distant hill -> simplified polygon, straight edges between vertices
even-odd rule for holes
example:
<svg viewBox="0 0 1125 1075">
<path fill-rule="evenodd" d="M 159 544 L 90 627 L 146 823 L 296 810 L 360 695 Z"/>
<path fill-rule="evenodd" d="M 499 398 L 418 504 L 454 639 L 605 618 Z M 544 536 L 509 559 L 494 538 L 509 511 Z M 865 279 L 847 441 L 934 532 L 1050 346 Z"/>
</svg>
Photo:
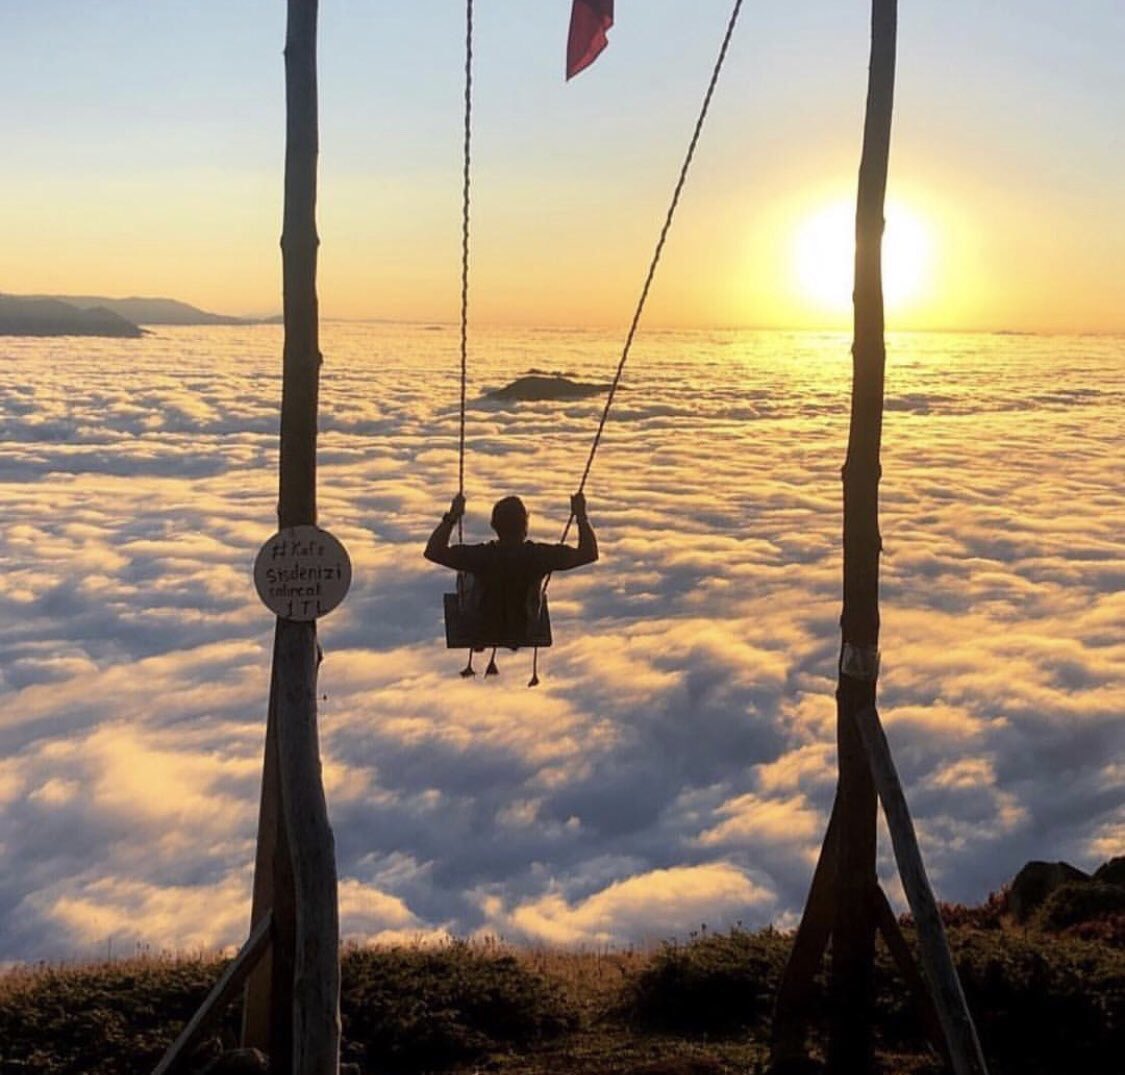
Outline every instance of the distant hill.
<svg viewBox="0 0 1125 1075">
<path fill-rule="evenodd" d="M 137 325 L 243 325 L 257 323 L 255 319 L 242 318 L 212 313 L 173 299 L 157 297 L 130 297 L 118 299 L 96 296 L 41 295 L 27 297 L 35 299 L 51 299 L 69 304 L 81 309 L 104 308 Z"/>
<path fill-rule="evenodd" d="M 519 378 L 507 385 L 486 393 L 488 399 L 505 401 L 512 400 L 529 401 L 568 400 L 580 399 L 603 394 L 609 390 L 609 384 L 584 383 L 573 380 L 566 376 L 558 373 L 543 374 L 538 371 L 532 371 L 527 375 Z"/>
<path fill-rule="evenodd" d="M 138 325 L 114 311 L 96 303 L 85 309 L 50 297 L 23 297 L 0 295 L 0 336 L 61 336 L 140 337 L 145 333 Z"/>
</svg>

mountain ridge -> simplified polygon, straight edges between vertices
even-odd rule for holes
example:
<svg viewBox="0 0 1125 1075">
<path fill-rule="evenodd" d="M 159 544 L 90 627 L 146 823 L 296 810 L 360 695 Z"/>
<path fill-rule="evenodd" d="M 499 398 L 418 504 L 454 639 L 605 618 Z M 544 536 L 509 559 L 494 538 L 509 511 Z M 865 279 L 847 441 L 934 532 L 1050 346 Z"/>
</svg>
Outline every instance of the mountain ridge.
<svg viewBox="0 0 1125 1075">
<path fill-rule="evenodd" d="M 98 304 L 84 309 L 50 297 L 28 297 L 0 294 L 0 336 L 19 336 L 48 337 L 72 335 L 123 338 L 136 338 L 146 334 L 139 326 L 110 309 Z"/>
<path fill-rule="evenodd" d="M 163 297 L 129 296 L 120 298 L 84 295 L 41 294 L 43 295 L 11 296 L 33 300 L 52 300 L 62 302 L 83 310 L 102 307 L 139 326 L 152 325 L 243 325 L 259 323 L 257 318 L 246 318 L 214 313 L 179 300 Z"/>
<path fill-rule="evenodd" d="M 22 295 L 0 292 L 0 336 L 50 337 L 67 335 L 127 338 L 136 338 L 146 334 L 145 326 L 239 326 L 276 323 L 278 318 L 239 317 L 214 313 L 179 300 L 162 297 L 129 296 L 117 299 L 102 296 L 38 294 Z"/>
</svg>

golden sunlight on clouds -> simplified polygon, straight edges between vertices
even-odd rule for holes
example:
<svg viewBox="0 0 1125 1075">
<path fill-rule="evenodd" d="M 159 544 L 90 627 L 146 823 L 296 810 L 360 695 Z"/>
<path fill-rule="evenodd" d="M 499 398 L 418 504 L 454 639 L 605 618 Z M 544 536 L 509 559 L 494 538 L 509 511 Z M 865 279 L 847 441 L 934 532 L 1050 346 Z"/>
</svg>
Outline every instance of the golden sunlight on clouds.
<svg viewBox="0 0 1125 1075">
<path fill-rule="evenodd" d="M 500 678 L 461 679 L 462 656 L 442 647 L 439 595 L 450 580 L 424 562 L 419 549 L 456 476 L 456 332 L 424 326 L 325 324 L 323 513 L 354 553 L 353 592 L 324 628 L 322 721 L 325 780 L 338 839 L 342 934 L 359 940 L 492 934 L 523 942 L 598 945 L 681 935 L 701 923 L 796 924 L 835 789 L 835 669 L 839 590 L 839 471 L 849 392 L 846 333 L 651 332 L 618 401 L 591 491 L 605 563 L 554 583 L 555 646 L 540 657 L 541 689 L 525 690 L 531 655 L 500 655 Z M 79 952 L 237 943 L 246 935 L 269 662 L 269 622 L 245 574 L 272 511 L 277 328 L 169 328 L 132 341 L 14 341 L 1 377 L 9 497 L 0 545 L 19 614 L 0 624 L 6 655 L 0 683 L 10 696 L 0 768 L 0 842 L 12 913 L 0 914 L 0 959 L 68 958 Z M 886 399 L 883 719 L 941 898 L 975 902 L 1046 848 L 1088 870 L 1121 848 L 1125 663 L 1120 456 L 1123 368 L 1120 339 L 891 333 Z M 480 331 L 473 361 L 468 539 L 485 538 L 492 494 L 516 486 L 531 502 L 534 536 L 550 538 L 600 411 L 600 403 L 484 405 L 480 393 L 537 363 L 563 366 L 588 383 L 605 378 L 609 333 L 526 330 Z M 961 296 L 989 281 L 988 261 L 973 256 L 974 220 L 925 195 L 908 197 L 932 227 Z M 811 208 L 832 202 L 795 189 L 755 255 L 789 289 L 782 253 Z"/>
<path fill-rule="evenodd" d="M 369 943 L 405 941 L 422 938 L 428 933 L 420 919 L 415 916 L 401 899 L 352 878 L 342 878 L 339 883 L 339 899 L 340 915 L 348 924 L 346 940 L 356 943 Z"/>
<path fill-rule="evenodd" d="M 54 899 L 40 900 L 42 913 L 76 945 L 118 938 L 127 952 L 129 941 L 159 945 L 166 950 L 211 950 L 222 945 L 224 938 L 239 936 L 245 925 L 248 909 L 246 895 L 250 878 L 247 869 L 233 869 L 205 889 L 191 885 L 164 885 L 125 878 L 80 879 L 71 892 L 59 892 Z M 199 915 L 199 906 L 207 907 L 205 915 Z"/>
<path fill-rule="evenodd" d="M 497 899 L 482 898 L 482 907 L 492 922 L 501 926 L 503 930 L 543 943 L 562 945 L 609 944 L 619 933 L 623 922 L 646 922 L 654 935 L 665 934 L 690 921 L 731 921 L 758 908 L 773 906 L 775 893 L 736 866 L 725 861 L 699 865 L 652 870 L 612 884 L 583 899 L 570 903 L 560 891 L 551 891 L 538 898 L 522 903 L 505 916 Z"/>
</svg>

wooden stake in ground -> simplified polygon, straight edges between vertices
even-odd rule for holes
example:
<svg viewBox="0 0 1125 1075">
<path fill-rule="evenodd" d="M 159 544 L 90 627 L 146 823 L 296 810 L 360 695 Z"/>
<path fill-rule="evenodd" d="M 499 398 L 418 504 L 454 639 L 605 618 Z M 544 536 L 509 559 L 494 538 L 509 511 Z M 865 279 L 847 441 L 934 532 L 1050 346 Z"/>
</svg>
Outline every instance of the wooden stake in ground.
<svg viewBox="0 0 1125 1075">
<path fill-rule="evenodd" d="M 292 1012 L 296 925 L 295 896 L 292 868 L 282 814 L 278 752 L 277 713 L 277 637 L 276 629 L 268 707 L 251 915 L 251 930 L 265 916 L 272 915 L 273 933 L 269 947 L 248 978 L 244 996 L 241 1043 L 244 1048 L 256 1048 L 268 1055 L 277 1071 L 289 1071 L 292 1065 Z"/>
</svg>

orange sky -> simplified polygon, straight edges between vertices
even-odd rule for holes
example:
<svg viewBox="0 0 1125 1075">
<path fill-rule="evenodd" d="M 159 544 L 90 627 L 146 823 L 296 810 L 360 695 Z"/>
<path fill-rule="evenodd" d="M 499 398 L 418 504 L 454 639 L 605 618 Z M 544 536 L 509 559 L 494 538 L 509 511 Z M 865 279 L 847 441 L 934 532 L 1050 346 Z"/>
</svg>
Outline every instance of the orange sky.
<svg viewBox="0 0 1125 1075">
<path fill-rule="evenodd" d="M 0 250 L 0 291 L 170 295 L 230 314 L 278 310 L 283 11 L 274 3 L 170 5 L 157 12 L 138 2 L 51 18 L 55 0 L 13 17 L 7 39 L 19 45 L 0 79 L 11 116 L 12 161 L 0 177 L 6 240 Z M 903 15 L 889 197 L 915 231 L 914 294 L 888 310 L 891 328 L 1125 332 L 1125 216 L 1124 75 L 1103 42 L 1125 18 L 1100 0 L 1063 23 L 1047 3 L 1030 3 L 1017 33 L 997 14 L 975 20 L 976 40 L 934 1 Z M 472 312 L 482 322 L 621 326 L 630 317 L 726 17 L 725 5 L 709 6 L 687 25 L 669 0 L 620 16 L 609 49 L 587 73 L 565 85 L 557 70 L 568 5 L 515 18 L 486 10 L 477 26 Z M 831 302 L 807 278 L 809 222 L 854 197 L 866 72 L 867 26 L 862 4 L 847 12 L 816 3 L 817 14 L 745 12 L 651 300 L 647 324 L 845 327 L 848 302 Z M 322 15 L 321 297 L 325 316 L 450 320 L 456 316 L 459 287 L 460 21 L 434 0 L 424 0 L 410 17 L 326 8 Z M 847 275 L 838 239 L 825 238 L 824 274 Z"/>
</svg>

